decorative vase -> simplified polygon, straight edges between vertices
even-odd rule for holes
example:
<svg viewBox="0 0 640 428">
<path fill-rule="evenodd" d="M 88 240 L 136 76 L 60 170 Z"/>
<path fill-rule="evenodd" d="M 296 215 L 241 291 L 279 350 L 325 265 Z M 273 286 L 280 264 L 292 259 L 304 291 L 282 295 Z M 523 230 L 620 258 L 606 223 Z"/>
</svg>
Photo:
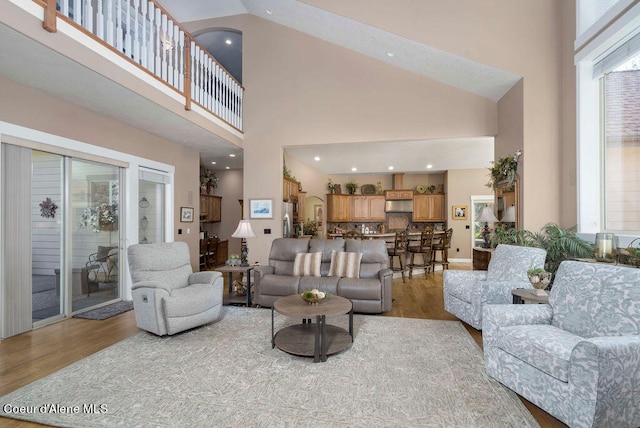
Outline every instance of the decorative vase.
<svg viewBox="0 0 640 428">
<path fill-rule="evenodd" d="M 597 233 L 596 235 L 594 247 L 594 257 L 596 261 L 601 262 L 612 263 L 616 261 L 617 245 L 617 237 L 612 233 Z"/>
<path fill-rule="evenodd" d="M 544 271 L 538 274 L 528 274 L 528 278 L 530 282 L 535 289 L 532 294 L 541 295 L 545 295 L 549 294 L 544 290 L 550 284 L 551 278 L 551 273 Z"/>
</svg>

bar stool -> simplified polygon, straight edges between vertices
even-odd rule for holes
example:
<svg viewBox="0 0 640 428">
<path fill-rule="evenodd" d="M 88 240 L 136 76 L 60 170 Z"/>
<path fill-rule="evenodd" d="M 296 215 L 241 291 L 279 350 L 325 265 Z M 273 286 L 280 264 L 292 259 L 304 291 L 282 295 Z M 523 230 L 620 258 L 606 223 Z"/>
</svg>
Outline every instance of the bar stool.
<svg viewBox="0 0 640 428">
<path fill-rule="evenodd" d="M 423 268 L 425 275 L 433 269 L 433 253 L 432 248 L 434 236 L 433 230 L 430 228 L 426 228 L 421 234 L 420 239 L 416 245 L 408 245 L 408 251 L 410 255 L 410 262 L 408 266 L 409 270 L 409 278 L 412 278 L 414 268 Z M 419 253 L 422 258 L 422 264 L 415 264 L 415 255 Z"/>
<path fill-rule="evenodd" d="M 209 239 L 209 246 L 207 254 L 208 255 L 207 260 L 207 270 L 217 267 L 217 250 L 219 241 L 219 237 L 213 237 Z"/>
<path fill-rule="evenodd" d="M 402 278 L 403 283 L 405 283 L 405 268 L 403 265 L 403 259 L 405 258 L 407 249 L 407 242 L 408 234 L 406 231 L 396 232 L 393 246 L 387 249 L 390 261 L 390 269 L 395 272 L 401 272 Z M 394 268 L 394 257 L 398 257 L 400 268 Z"/>
<path fill-rule="evenodd" d="M 452 239 L 453 229 L 451 228 L 445 231 L 444 233 L 434 236 L 434 240 L 432 248 L 433 253 L 432 256 L 433 263 L 435 269 L 435 264 L 437 263 L 442 265 L 443 270 L 448 269 L 449 264 L 448 259 L 448 250 L 451 246 L 451 241 Z M 439 261 L 436 257 L 436 252 L 440 251 L 440 258 Z"/>
<path fill-rule="evenodd" d="M 199 269 L 200 271 L 204 271 L 208 270 L 208 266 L 209 240 L 207 239 L 200 239 L 200 244 L 199 265 Z"/>
</svg>

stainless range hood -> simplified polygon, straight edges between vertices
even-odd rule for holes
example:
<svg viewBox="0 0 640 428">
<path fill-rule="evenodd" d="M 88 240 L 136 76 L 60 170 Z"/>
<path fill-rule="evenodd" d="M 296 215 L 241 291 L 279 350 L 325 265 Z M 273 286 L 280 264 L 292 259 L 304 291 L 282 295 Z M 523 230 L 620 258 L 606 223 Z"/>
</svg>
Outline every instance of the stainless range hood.
<svg viewBox="0 0 640 428">
<path fill-rule="evenodd" d="M 406 212 L 410 213 L 413 212 L 413 200 L 387 200 L 385 206 L 385 211 L 389 213 L 390 212 Z"/>
</svg>

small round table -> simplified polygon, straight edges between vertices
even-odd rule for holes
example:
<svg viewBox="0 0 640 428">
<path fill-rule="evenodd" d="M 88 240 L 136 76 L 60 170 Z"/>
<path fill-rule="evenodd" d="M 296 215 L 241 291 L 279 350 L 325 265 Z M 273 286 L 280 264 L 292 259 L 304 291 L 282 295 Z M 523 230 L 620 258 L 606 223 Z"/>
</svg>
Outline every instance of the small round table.
<svg viewBox="0 0 640 428">
<path fill-rule="evenodd" d="M 353 340 L 353 306 L 351 301 L 345 298 L 333 295 L 328 297 L 316 304 L 310 304 L 302 299 L 298 294 L 277 299 L 272 306 L 272 348 L 276 347 L 285 352 L 295 355 L 309 357 L 314 357 L 314 362 L 323 362 L 327 360 L 327 356 L 340 352 L 352 344 Z M 302 318 L 302 323 L 286 327 L 275 333 L 274 316 L 275 312 L 290 317 Z M 349 331 L 337 326 L 326 324 L 326 318 L 335 317 L 345 314 L 349 314 Z M 311 322 L 315 317 L 315 323 Z"/>
</svg>

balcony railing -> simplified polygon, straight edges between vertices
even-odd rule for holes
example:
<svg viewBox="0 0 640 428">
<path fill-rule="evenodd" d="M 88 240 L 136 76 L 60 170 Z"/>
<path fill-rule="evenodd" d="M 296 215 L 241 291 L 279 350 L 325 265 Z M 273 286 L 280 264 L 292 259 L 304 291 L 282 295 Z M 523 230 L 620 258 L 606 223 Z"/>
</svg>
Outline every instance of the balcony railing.
<svg viewBox="0 0 640 428">
<path fill-rule="evenodd" d="M 50 31 L 55 31 L 55 20 L 58 16 L 85 30 L 118 51 L 185 97 L 185 109 L 190 110 L 192 101 L 204 108 L 238 130 L 242 131 L 242 115 L 243 87 L 202 47 L 154 1 L 140 0 L 44 0 L 46 6 L 44 27 Z"/>
</svg>

